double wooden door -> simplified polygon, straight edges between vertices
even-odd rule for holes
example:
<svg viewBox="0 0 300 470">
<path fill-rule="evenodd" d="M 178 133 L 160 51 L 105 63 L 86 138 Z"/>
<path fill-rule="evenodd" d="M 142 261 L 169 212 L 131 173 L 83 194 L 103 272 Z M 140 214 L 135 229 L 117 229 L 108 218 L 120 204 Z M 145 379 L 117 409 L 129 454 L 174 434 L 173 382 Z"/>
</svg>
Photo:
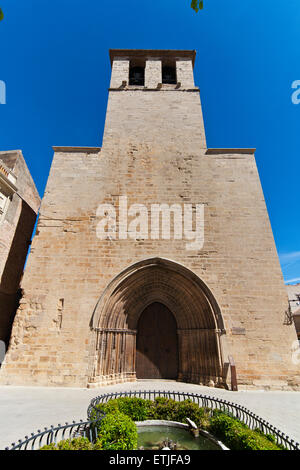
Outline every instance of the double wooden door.
<svg viewBox="0 0 300 470">
<path fill-rule="evenodd" d="M 161 303 L 155 302 L 148 306 L 141 315 L 138 323 L 137 336 L 136 365 L 136 375 L 138 379 L 177 379 L 178 371 L 178 351 L 177 328 L 176 320 L 170 310 Z"/>
</svg>

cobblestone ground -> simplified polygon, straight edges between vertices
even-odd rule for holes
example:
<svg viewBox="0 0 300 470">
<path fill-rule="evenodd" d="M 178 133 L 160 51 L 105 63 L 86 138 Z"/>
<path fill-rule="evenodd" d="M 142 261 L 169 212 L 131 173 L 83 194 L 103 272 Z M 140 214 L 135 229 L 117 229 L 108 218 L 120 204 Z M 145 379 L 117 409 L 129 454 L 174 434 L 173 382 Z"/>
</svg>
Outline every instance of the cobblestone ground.
<svg viewBox="0 0 300 470">
<path fill-rule="evenodd" d="M 26 435 L 49 426 L 86 418 L 86 413 L 90 400 L 97 395 L 113 391 L 144 390 L 160 390 L 181 391 L 199 393 L 223 398 L 236 403 L 243 405 L 281 430 L 300 443 L 300 392 L 283 392 L 247 391 L 233 392 L 171 381 L 137 381 L 139 382 L 122 384 L 93 389 L 57 388 L 25 387 L 0 387 L 0 448 L 2 449 Z"/>
</svg>

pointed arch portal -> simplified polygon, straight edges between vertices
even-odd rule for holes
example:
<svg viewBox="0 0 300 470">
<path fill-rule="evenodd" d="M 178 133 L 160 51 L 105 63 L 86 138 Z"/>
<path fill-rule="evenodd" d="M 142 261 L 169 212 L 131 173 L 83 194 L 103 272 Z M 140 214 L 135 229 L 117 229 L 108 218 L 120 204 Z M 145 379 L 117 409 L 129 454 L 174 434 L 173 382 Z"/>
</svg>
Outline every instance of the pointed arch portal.
<svg viewBox="0 0 300 470">
<path fill-rule="evenodd" d="M 216 385 L 223 385 L 223 364 L 221 343 L 220 339 L 225 330 L 219 307 L 212 293 L 203 281 L 191 271 L 175 262 L 159 258 L 155 258 L 142 261 L 128 268 L 111 281 L 100 298 L 95 308 L 90 326 L 95 333 L 93 347 L 93 360 L 89 383 L 99 385 L 134 380 L 138 378 L 173 378 L 181 381 L 206 384 L 212 382 Z"/>
</svg>

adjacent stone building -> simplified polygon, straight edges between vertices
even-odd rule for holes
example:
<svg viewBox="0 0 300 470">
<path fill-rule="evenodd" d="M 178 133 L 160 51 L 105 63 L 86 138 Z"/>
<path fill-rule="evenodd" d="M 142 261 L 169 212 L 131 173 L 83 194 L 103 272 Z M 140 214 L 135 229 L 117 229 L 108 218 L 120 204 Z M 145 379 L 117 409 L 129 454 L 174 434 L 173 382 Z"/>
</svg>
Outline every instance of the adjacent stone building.
<svg viewBox="0 0 300 470">
<path fill-rule="evenodd" d="M 207 149 L 199 91 L 194 82 L 193 70 L 195 51 L 137 50 L 111 50 L 112 73 L 102 148 L 54 147 L 54 158 L 41 208 L 38 226 L 22 284 L 23 296 L 15 319 L 9 350 L 0 374 L 1 384 L 96 387 L 102 385 L 148 378 L 163 378 L 225 387 L 230 384 L 228 370 L 229 355 L 235 361 L 239 387 L 291 389 L 299 387 L 299 366 L 292 361 L 292 346 L 296 338 L 295 327 L 287 322 L 288 300 L 252 149 Z M 193 226 L 187 225 L 189 216 L 193 216 Z M 159 225 L 154 224 L 158 213 L 161 217 Z M 191 240 L 197 231 L 199 238 Z M 188 210 L 180 215 L 181 208 Z"/>
<path fill-rule="evenodd" d="M 290 284 L 286 285 L 286 287 L 288 294 L 290 306 L 290 310 L 293 320 L 298 338 L 298 339 L 300 343 L 300 283 L 296 283 L 298 284 Z"/>
<path fill-rule="evenodd" d="M 12 325 L 17 306 L 20 298 L 20 283 L 27 254 L 40 202 L 39 196 L 24 159 L 20 150 L 12 151 L 0 152 L 0 340 L 4 342 L 8 345 Z"/>
</svg>

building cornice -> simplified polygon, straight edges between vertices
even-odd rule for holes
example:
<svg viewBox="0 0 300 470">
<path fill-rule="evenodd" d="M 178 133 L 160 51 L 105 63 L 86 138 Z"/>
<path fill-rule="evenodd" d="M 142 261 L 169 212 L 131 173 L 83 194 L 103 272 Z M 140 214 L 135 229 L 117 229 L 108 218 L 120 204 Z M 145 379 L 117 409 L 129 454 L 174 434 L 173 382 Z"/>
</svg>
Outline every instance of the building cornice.
<svg viewBox="0 0 300 470">
<path fill-rule="evenodd" d="M 158 87 L 154 88 L 150 88 L 142 86 L 138 87 L 139 86 L 132 86 L 109 88 L 108 91 L 115 91 L 119 92 L 124 91 L 128 91 L 157 92 L 198 92 L 199 94 L 199 87 L 187 88 L 176 87 L 175 84 L 173 88 L 160 88 Z"/>
<path fill-rule="evenodd" d="M 81 153 L 98 153 L 101 151 L 101 147 L 84 147 L 64 146 L 54 146 L 52 147 L 54 151 L 54 152 Z"/>
<path fill-rule="evenodd" d="M 208 148 L 206 151 L 206 155 L 210 155 L 225 154 L 229 155 L 236 154 L 254 154 L 256 150 L 256 148 Z"/>
<path fill-rule="evenodd" d="M 140 58 L 147 59 L 147 58 L 176 59 L 180 60 L 183 59 L 191 59 L 194 67 L 194 65 L 196 54 L 196 50 L 165 50 L 131 49 L 110 49 L 109 52 L 111 65 L 114 59 L 119 58 L 125 60 L 129 60 L 135 58 Z"/>
</svg>

